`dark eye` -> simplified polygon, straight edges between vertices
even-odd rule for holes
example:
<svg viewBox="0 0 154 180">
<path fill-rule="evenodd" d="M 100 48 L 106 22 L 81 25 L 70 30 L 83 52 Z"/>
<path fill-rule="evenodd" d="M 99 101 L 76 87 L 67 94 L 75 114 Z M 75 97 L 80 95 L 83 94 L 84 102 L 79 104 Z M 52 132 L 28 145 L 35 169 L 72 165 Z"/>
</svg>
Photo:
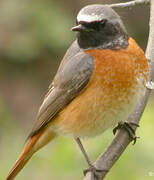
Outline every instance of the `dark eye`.
<svg viewBox="0 0 154 180">
<path fill-rule="evenodd" d="M 100 21 L 100 24 L 101 28 L 104 28 L 107 21 L 105 18 L 104 20 Z"/>
<path fill-rule="evenodd" d="M 99 21 L 95 21 L 88 24 L 86 24 L 86 26 L 96 31 L 101 31 L 105 26 L 107 20 L 103 19 L 105 20 Z"/>
<path fill-rule="evenodd" d="M 88 22 L 83 21 L 77 22 L 76 20 L 77 25 L 80 24 L 82 24 L 85 28 L 86 26 L 87 31 L 101 31 L 104 27 L 107 20 L 100 20 L 102 21 L 98 21 Z"/>
</svg>

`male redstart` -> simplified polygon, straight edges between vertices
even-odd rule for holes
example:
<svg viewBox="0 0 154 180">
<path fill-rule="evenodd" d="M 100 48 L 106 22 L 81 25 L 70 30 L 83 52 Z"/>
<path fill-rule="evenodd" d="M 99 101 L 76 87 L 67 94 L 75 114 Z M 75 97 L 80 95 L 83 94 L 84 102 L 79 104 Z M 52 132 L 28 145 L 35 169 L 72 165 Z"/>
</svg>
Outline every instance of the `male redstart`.
<svg viewBox="0 0 154 180">
<path fill-rule="evenodd" d="M 128 36 L 122 21 L 115 11 L 107 5 L 89 5 L 80 10 L 77 16 L 77 25 L 71 29 L 77 32 L 77 39 L 73 43 L 66 53 L 52 82 L 40 108 L 38 114 L 36 121 L 30 134 L 28 137 L 27 143 L 23 151 L 13 167 L 6 180 L 12 180 L 20 171 L 35 152 L 52 140 L 58 135 L 67 134 L 74 137 L 82 151 L 88 163 L 90 170 L 94 168 L 88 158 L 79 138 L 86 137 L 92 137 L 101 134 L 107 129 L 115 126 L 118 122 L 122 122 L 127 119 L 130 114 L 145 92 L 149 72 L 147 60 L 142 50 L 132 38 Z"/>
</svg>

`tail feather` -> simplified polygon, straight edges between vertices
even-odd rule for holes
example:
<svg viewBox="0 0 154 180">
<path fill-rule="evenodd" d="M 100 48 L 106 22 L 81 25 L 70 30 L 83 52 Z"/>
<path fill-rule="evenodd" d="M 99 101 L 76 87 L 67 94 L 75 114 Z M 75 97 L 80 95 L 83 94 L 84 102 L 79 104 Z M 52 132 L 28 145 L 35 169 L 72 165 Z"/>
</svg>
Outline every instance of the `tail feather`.
<svg viewBox="0 0 154 180">
<path fill-rule="evenodd" d="M 7 178 L 5 179 L 8 180 L 13 180 L 17 174 L 21 171 L 24 166 L 32 156 L 35 152 L 35 149 L 34 151 L 33 147 L 39 138 L 42 134 L 42 132 L 38 134 L 31 138 L 25 147 L 23 151 L 17 160 L 15 164 L 9 174 Z"/>
</svg>

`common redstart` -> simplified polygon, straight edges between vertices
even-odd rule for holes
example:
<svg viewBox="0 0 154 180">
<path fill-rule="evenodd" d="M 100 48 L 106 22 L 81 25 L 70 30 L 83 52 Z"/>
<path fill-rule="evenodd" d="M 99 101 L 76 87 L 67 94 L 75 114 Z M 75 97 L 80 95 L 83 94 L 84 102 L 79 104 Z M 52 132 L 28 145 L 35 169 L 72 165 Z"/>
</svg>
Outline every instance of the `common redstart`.
<svg viewBox="0 0 154 180">
<path fill-rule="evenodd" d="M 25 147 L 23 151 L 13 167 L 6 180 L 12 180 L 25 165 L 35 152 L 52 140 L 58 135 L 67 134 L 74 137 L 88 162 L 89 168 L 93 167 L 81 143 L 80 138 L 85 137 L 93 137 L 102 133 L 107 129 L 115 126 L 118 122 L 122 122 L 127 119 L 129 115 L 135 107 L 145 92 L 149 72 L 148 63 L 143 51 L 131 37 L 129 37 L 124 26 L 122 21 L 117 13 L 107 5 L 98 5 L 89 5 L 80 10 L 77 16 L 76 25 L 72 30 L 77 32 L 77 39 L 73 43 L 66 53 L 52 82 L 40 108 L 33 128 L 29 136 Z"/>
</svg>

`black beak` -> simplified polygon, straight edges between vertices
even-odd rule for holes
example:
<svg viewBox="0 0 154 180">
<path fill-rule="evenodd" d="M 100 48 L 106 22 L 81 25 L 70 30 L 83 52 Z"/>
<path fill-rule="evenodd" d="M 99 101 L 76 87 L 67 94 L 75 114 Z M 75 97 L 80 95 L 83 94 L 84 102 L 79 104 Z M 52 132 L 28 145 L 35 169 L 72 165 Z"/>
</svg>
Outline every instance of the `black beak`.
<svg viewBox="0 0 154 180">
<path fill-rule="evenodd" d="M 80 24 L 76 26 L 71 29 L 73 31 L 85 31 L 86 28 L 81 24 Z"/>
</svg>

